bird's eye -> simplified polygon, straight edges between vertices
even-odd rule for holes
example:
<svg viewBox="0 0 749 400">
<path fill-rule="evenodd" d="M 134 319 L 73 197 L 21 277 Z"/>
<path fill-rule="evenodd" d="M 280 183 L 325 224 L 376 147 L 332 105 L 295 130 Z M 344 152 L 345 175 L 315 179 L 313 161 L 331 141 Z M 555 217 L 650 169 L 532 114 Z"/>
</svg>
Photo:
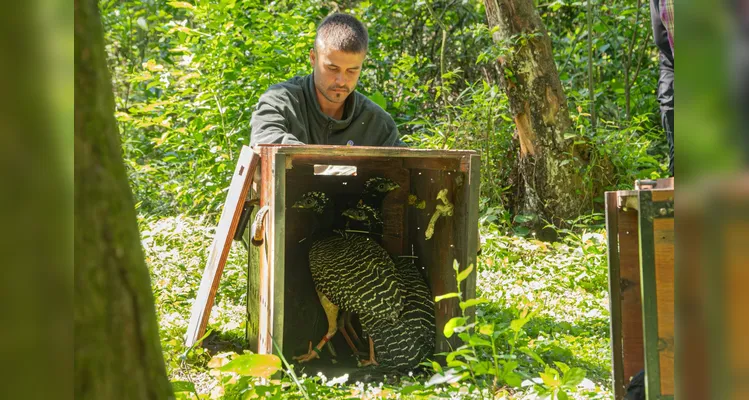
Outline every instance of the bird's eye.
<svg viewBox="0 0 749 400">
<path fill-rule="evenodd" d="M 378 187 L 379 187 L 379 190 L 383 191 L 387 188 L 386 187 L 384 183 L 380 183 Z"/>
</svg>

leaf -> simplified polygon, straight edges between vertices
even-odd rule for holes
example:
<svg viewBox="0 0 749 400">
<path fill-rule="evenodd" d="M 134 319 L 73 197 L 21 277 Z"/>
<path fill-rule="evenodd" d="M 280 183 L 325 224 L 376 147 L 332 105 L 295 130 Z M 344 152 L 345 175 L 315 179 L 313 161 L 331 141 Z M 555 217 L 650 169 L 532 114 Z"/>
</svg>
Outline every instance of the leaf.
<svg viewBox="0 0 749 400">
<path fill-rule="evenodd" d="M 463 302 L 460 302 L 459 305 L 462 310 L 475 306 L 479 304 L 489 303 L 489 300 L 481 298 L 477 298 L 475 299 L 470 299 Z"/>
<path fill-rule="evenodd" d="M 540 364 L 543 365 L 545 364 L 538 354 L 526 347 L 520 347 L 519 350 L 532 358 Z"/>
<path fill-rule="evenodd" d="M 575 367 L 576 368 L 571 368 L 566 372 L 564 374 L 562 382 L 565 387 L 572 389 L 576 388 L 583 380 L 586 374 L 585 370 Z"/>
<path fill-rule="evenodd" d="M 543 373 L 539 373 L 539 375 L 546 386 L 553 388 L 559 387 L 560 383 L 556 376 L 551 373 L 547 373 L 541 372 Z"/>
<path fill-rule="evenodd" d="M 484 324 L 486 325 L 482 325 L 479 329 L 479 333 L 489 336 L 494 332 L 494 325 L 492 324 Z M 461 303 L 461 309 L 463 304 L 464 303 Z"/>
<path fill-rule="evenodd" d="M 278 356 L 271 354 L 245 354 L 233 359 L 231 362 L 218 369 L 224 372 L 233 372 L 245 376 L 268 378 L 277 371 L 281 369 L 281 361 Z"/>
<path fill-rule="evenodd" d="M 536 218 L 536 216 L 532 214 L 517 214 L 514 219 L 516 223 L 525 223 L 534 221 Z"/>
<path fill-rule="evenodd" d="M 449 293 L 435 297 L 435 302 L 438 302 L 445 299 L 460 297 L 460 293 L 456 293 L 452 292 L 454 293 Z"/>
<path fill-rule="evenodd" d="M 425 386 L 428 387 L 439 384 L 446 383 L 455 383 L 463 379 L 469 375 L 468 371 L 459 375 L 457 369 L 452 368 L 441 374 L 436 374 L 431 377 Z"/>
<path fill-rule="evenodd" d="M 462 271 L 458 273 L 457 278 L 457 282 L 459 283 L 468 278 L 473 269 L 473 264 L 472 264 Z"/>
<path fill-rule="evenodd" d="M 439 373 L 442 373 L 443 371 L 441 365 L 435 361 L 432 361 L 432 366 L 435 371 Z"/>
<path fill-rule="evenodd" d="M 511 386 L 516 388 L 520 388 L 522 384 L 522 379 L 520 375 L 514 372 L 510 372 L 505 375 L 504 379 L 507 384 Z"/>
<path fill-rule="evenodd" d="M 207 367 L 212 368 L 218 368 L 222 367 L 230 362 L 228 355 L 234 353 L 223 353 L 212 357 L 208 363 L 207 362 Z"/>
<path fill-rule="evenodd" d="M 401 395 L 408 395 L 418 390 L 423 390 L 424 386 L 420 384 L 413 384 L 415 385 L 408 386 L 400 390 Z"/>
<path fill-rule="evenodd" d="M 136 22 L 139 27 L 144 30 L 148 30 L 148 26 L 146 21 L 144 17 L 139 17 Z"/>
<path fill-rule="evenodd" d="M 567 372 L 570 368 L 569 366 L 562 362 L 554 361 L 555 365 L 559 368 L 562 373 L 562 374 L 566 374 Z"/>
<path fill-rule="evenodd" d="M 515 332 L 519 332 L 528 321 L 528 319 L 526 318 L 519 318 L 521 319 L 516 319 L 512 321 L 511 321 L 510 325 L 511 329 Z"/>
<path fill-rule="evenodd" d="M 489 341 L 478 336 L 471 336 L 469 340 L 469 344 L 473 346 L 483 346 L 492 347 L 492 343 Z"/>
<path fill-rule="evenodd" d="M 175 8 L 181 8 L 193 10 L 195 9 L 195 6 L 191 4 L 186 2 L 176 1 L 171 1 L 173 2 L 168 2 L 169 5 Z"/>
<path fill-rule="evenodd" d="M 568 400 L 570 399 L 566 392 L 565 392 L 562 390 L 561 390 L 556 394 L 558 400 Z"/>
<path fill-rule="evenodd" d="M 194 384 L 190 382 L 184 381 L 173 381 L 171 383 L 173 391 L 174 392 L 194 392 L 195 390 Z"/>
<path fill-rule="evenodd" d="M 384 110 L 387 108 L 387 101 L 383 94 L 379 91 L 377 91 L 370 96 L 369 95 L 369 99 L 373 102 L 379 106 Z"/>
<path fill-rule="evenodd" d="M 466 321 L 466 319 L 462 317 L 454 317 L 448 321 L 445 326 L 443 332 L 445 336 L 445 337 L 449 338 L 453 335 L 455 327 L 464 325 Z"/>
</svg>

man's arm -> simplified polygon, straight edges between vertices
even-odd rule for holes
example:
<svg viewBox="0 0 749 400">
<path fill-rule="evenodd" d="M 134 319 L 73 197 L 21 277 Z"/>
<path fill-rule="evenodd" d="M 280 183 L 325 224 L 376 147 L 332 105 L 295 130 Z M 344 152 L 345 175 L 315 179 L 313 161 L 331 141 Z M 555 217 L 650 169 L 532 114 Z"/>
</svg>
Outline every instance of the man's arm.
<svg viewBox="0 0 749 400">
<path fill-rule="evenodd" d="M 383 146 L 407 147 L 407 144 L 402 141 L 396 125 L 394 121 L 390 117 L 390 124 L 389 130 L 382 145 Z"/>
<path fill-rule="evenodd" d="M 271 89 L 261 96 L 253 113 L 250 123 L 251 127 L 250 144 L 253 145 L 261 143 L 266 144 L 274 143 L 283 144 L 305 144 L 298 138 L 290 133 L 288 117 L 284 113 L 284 104 L 288 102 L 288 94 L 279 89 Z"/>
</svg>

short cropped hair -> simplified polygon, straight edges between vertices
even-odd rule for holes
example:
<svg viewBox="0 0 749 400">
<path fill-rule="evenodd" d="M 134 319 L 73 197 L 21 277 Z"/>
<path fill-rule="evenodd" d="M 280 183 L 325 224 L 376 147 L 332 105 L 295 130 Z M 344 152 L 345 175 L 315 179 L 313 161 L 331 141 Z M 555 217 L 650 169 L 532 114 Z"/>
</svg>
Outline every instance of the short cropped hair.
<svg viewBox="0 0 749 400">
<path fill-rule="evenodd" d="M 366 53 L 368 49 L 368 33 L 366 27 L 357 19 L 351 15 L 343 13 L 335 13 L 328 16 L 321 22 L 316 31 L 315 48 L 322 45 L 329 46 L 334 49 L 350 53 Z"/>
</svg>

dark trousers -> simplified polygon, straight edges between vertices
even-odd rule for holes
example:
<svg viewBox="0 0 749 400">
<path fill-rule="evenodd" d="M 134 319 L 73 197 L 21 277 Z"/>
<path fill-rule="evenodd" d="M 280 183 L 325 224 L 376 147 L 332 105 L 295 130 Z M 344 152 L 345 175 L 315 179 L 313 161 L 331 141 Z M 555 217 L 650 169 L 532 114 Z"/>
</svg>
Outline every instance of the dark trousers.
<svg viewBox="0 0 749 400">
<path fill-rule="evenodd" d="M 661 19 L 658 0 L 650 0 L 651 19 L 655 43 L 659 50 L 659 64 L 660 72 L 658 85 L 657 96 L 660 105 L 661 119 L 669 146 L 669 174 L 674 177 L 674 61 L 673 50 L 670 45 L 665 27 Z"/>
</svg>

